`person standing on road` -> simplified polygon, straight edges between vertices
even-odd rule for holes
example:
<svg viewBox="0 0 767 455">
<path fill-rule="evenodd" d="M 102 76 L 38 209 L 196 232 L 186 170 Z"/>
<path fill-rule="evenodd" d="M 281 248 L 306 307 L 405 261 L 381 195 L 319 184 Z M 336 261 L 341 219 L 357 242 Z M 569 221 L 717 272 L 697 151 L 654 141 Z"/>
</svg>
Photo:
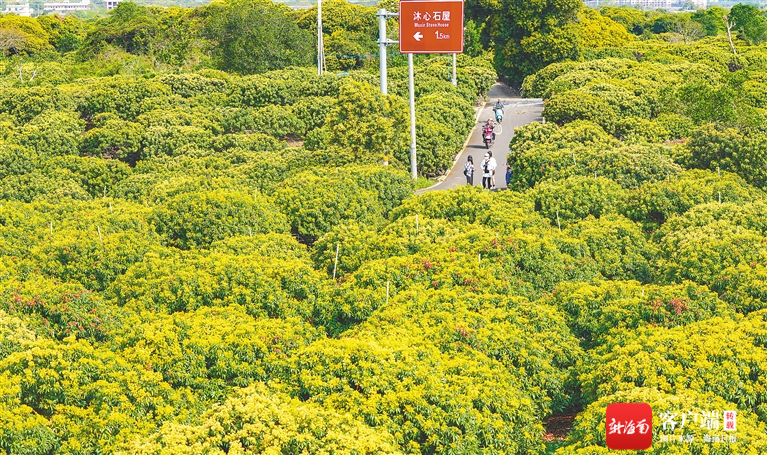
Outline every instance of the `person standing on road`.
<svg viewBox="0 0 767 455">
<path fill-rule="evenodd" d="M 482 185 L 484 189 L 490 189 L 491 185 L 491 180 L 492 172 L 489 168 L 490 162 L 490 152 L 484 154 L 484 159 L 481 164 L 482 170 Z"/>
<path fill-rule="evenodd" d="M 512 171 L 510 166 L 508 162 L 506 164 L 506 176 L 505 174 L 506 186 L 508 190 L 512 175 Z"/>
<path fill-rule="evenodd" d="M 473 156 L 469 155 L 465 164 L 464 173 L 466 177 L 468 185 L 473 185 L 473 180 L 475 168 L 473 162 Z"/>
<path fill-rule="evenodd" d="M 490 178 L 491 176 L 490 185 L 490 189 L 496 189 L 495 176 L 497 165 L 497 163 L 495 159 L 492 155 L 492 151 L 488 151 L 489 158 L 488 165 L 488 169 L 490 172 Z"/>
</svg>

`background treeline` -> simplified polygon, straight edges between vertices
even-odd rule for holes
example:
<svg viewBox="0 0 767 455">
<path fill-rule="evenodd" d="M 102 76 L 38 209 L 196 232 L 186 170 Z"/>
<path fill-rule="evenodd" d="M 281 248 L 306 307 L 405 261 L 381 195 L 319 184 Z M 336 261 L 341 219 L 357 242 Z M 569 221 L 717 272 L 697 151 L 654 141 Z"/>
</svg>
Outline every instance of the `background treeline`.
<svg viewBox="0 0 767 455">
<path fill-rule="evenodd" d="M 60 17 L 49 15 L 32 19 L 10 15 L 0 17 L 0 57 L 19 55 L 37 61 L 56 61 L 65 65 L 70 78 L 123 74 L 144 75 L 162 72 L 186 72 L 208 68 L 241 74 L 261 73 L 294 65 L 310 65 L 316 62 L 316 6 L 292 11 L 288 6 L 268 0 L 226 0 L 192 8 L 142 6 L 126 1 L 106 16 L 83 19 L 72 16 Z M 584 6 L 580 0 L 545 0 L 532 5 L 522 0 L 505 0 L 494 2 L 466 1 L 464 41 L 466 56 L 477 57 L 490 50 L 497 74 L 518 87 L 526 76 L 556 61 L 589 58 L 594 49 L 619 46 L 630 42 L 645 41 L 689 44 L 705 38 L 726 36 L 728 27 L 735 44 L 759 45 L 767 41 L 767 16 L 754 5 L 740 4 L 728 9 L 715 6 L 703 11 L 670 13 L 660 10 L 643 11 L 626 7 L 604 7 L 597 11 Z M 323 30 L 327 65 L 330 72 L 378 68 L 378 27 L 375 15 L 378 7 L 396 11 L 397 2 L 383 1 L 374 7 L 332 0 L 324 2 Z M 389 49 L 390 65 L 405 66 L 405 60 L 392 45 Z M 397 38 L 397 20 L 389 20 L 390 37 Z"/>
<path fill-rule="evenodd" d="M 356 60 L 320 77 L 311 66 L 311 46 L 279 39 L 311 32 L 311 13 L 292 13 L 270 2 L 219 3 L 193 10 L 145 8 L 127 3 L 94 24 L 75 19 L 2 17 L 0 25 L 17 43 L 0 61 L 0 453 L 11 454 L 274 454 L 543 454 L 557 445 L 544 443 L 544 419 L 562 411 L 579 413 L 573 430 L 557 454 L 604 454 L 604 408 L 610 402 L 649 402 L 656 413 L 738 410 L 737 444 L 704 444 L 705 428 L 686 426 L 696 443 L 655 445 L 652 453 L 760 454 L 767 451 L 767 238 L 764 148 L 767 52 L 735 29 L 732 48 L 724 32 L 684 42 L 672 31 L 632 30 L 594 11 L 578 8 L 579 22 L 563 22 L 548 39 L 591 25 L 573 61 L 551 53 L 518 68 L 524 94 L 545 98 L 545 122 L 519 128 L 511 145 L 512 182 L 510 191 L 491 193 L 468 187 L 416 196 L 407 171 L 406 71 L 394 65 L 389 96 L 379 95 L 374 61 Z M 473 23 L 478 52 L 459 57 L 459 87 L 449 84 L 447 58 L 419 58 L 416 73 L 421 172 L 434 174 L 447 167 L 474 123 L 473 104 L 493 83 L 503 51 L 490 30 L 508 30 L 490 21 Z M 267 36 L 286 52 L 259 58 L 261 48 L 243 44 Z M 350 36 L 354 22 L 370 16 L 361 11 L 337 21 L 339 36 Z M 540 34 L 518 45 L 549 42 Z M 338 14 L 359 8 L 338 3 Z"/>
</svg>

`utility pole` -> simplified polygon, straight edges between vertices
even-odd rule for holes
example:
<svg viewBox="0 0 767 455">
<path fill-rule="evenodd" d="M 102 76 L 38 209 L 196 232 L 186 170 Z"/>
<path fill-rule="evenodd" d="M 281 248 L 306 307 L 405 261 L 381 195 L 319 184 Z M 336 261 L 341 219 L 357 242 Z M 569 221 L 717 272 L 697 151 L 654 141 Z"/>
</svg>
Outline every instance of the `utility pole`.
<svg viewBox="0 0 767 455">
<path fill-rule="evenodd" d="M 326 68 L 325 62 L 324 47 L 324 42 L 322 22 L 322 0 L 318 0 L 317 27 L 317 46 L 318 58 L 317 56 L 318 74 L 321 76 L 323 72 Z"/>
<path fill-rule="evenodd" d="M 387 46 L 393 44 L 397 44 L 399 41 L 387 39 L 386 19 L 390 17 L 398 17 L 399 13 L 389 12 L 384 9 L 379 9 L 376 15 L 379 20 L 379 41 L 378 39 L 379 49 L 380 75 L 380 92 L 385 95 L 388 94 L 387 73 Z"/>
<path fill-rule="evenodd" d="M 452 53 L 452 83 L 454 87 L 457 87 L 456 65 L 457 58 L 456 53 Z"/>
</svg>

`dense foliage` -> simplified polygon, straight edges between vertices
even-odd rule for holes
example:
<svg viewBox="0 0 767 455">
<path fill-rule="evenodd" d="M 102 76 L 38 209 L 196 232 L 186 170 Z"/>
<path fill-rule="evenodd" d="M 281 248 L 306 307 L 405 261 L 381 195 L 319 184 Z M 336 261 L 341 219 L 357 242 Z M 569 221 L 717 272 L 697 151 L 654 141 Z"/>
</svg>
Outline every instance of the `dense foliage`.
<svg viewBox="0 0 767 455">
<path fill-rule="evenodd" d="M 611 402 L 647 401 L 654 409 L 654 433 L 661 434 L 660 413 L 738 410 L 738 443 L 715 445 L 701 443 L 706 428 L 694 428 L 695 445 L 658 445 L 652 453 L 759 454 L 767 452 L 767 173 L 767 59 L 764 15 L 748 6 L 673 14 L 609 7 L 598 12 L 569 1 L 467 3 L 467 54 L 459 58 L 458 87 L 451 85 L 445 57 L 415 59 L 420 173 L 429 177 L 447 170 L 475 123 L 473 104 L 488 91 L 498 73 L 522 84 L 524 95 L 544 98 L 546 121 L 516 128 L 509 159 L 513 172 L 509 191 L 485 192 L 471 186 L 416 195 L 408 172 L 407 71 L 392 57 L 389 96 L 377 92 L 375 8 L 329 1 L 324 28 L 330 72 L 318 76 L 313 64 L 314 9 L 297 12 L 264 0 L 234 0 L 191 9 L 143 7 L 126 1 L 104 18 L 0 18 L 0 61 L 0 454 L 320 454 L 541 455 L 555 451 L 545 426 L 550 415 L 578 415 L 556 454 L 606 454 L 604 409 Z M 731 48 L 720 18 L 726 13 L 736 22 Z"/>
</svg>

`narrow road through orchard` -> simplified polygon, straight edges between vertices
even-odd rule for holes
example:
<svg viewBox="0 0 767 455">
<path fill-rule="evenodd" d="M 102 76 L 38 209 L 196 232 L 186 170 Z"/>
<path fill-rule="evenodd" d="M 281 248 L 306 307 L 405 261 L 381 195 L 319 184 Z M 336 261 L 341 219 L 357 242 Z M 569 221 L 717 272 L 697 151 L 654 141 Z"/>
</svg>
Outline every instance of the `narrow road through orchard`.
<svg viewBox="0 0 767 455">
<path fill-rule="evenodd" d="M 496 185 L 498 189 L 506 188 L 505 177 L 505 170 L 506 158 L 509 151 L 509 144 L 514 134 L 514 128 L 536 121 L 542 121 L 543 103 L 541 99 L 523 98 L 516 96 L 512 90 L 504 84 L 496 83 L 487 94 L 489 101 L 484 104 L 479 115 L 477 124 L 471 133 L 470 137 L 452 169 L 448 173 L 443 181 L 419 192 L 450 189 L 467 183 L 463 174 L 464 164 L 470 154 L 473 158 L 474 163 L 477 170 L 474 176 L 474 185 L 481 186 L 481 173 L 480 164 L 487 149 L 482 140 L 482 131 L 481 126 L 487 119 L 494 118 L 492 106 L 499 98 L 504 105 L 504 117 L 501 126 L 502 132 L 496 135 L 496 142 L 490 147 L 498 165 L 496 172 Z"/>
</svg>

